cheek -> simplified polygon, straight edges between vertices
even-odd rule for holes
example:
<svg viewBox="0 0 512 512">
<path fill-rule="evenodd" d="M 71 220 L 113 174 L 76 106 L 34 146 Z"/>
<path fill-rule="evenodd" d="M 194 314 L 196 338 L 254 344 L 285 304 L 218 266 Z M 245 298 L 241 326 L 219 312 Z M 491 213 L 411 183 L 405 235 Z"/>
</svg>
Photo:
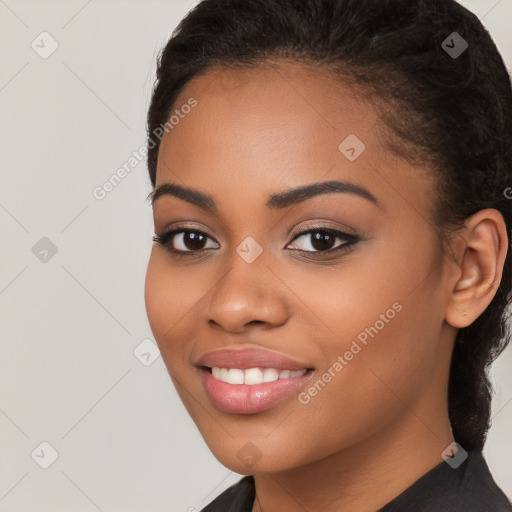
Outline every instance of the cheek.
<svg viewBox="0 0 512 512">
<path fill-rule="evenodd" d="M 146 310 L 149 323 L 157 342 L 162 337 L 165 318 L 169 313 L 167 306 L 169 299 L 168 293 L 166 293 L 166 288 L 163 284 L 165 281 L 165 276 L 162 265 L 159 265 L 158 259 L 155 255 L 153 250 L 148 265 L 145 280 L 145 289 L 144 294 Z"/>
<path fill-rule="evenodd" d="M 322 370 L 328 374 L 320 380 L 331 380 L 307 406 L 324 416 L 323 421 L 340 434 L 339 439 L 350 440 L 350 444 L 383 428 L 401 416 L 408 413 L 408 407 L 413 408 L 432 385 L 432 376 L 436 373 L 438 365 L 438 327 L 427 323 L 425 319 L 432 317 L 425 309 L 426 305 L 412 296 L 390 304 L 385 299 L 380 308 L 367 309 L 356 317 L 339 317 L 345 324 L 347 331 L 336 343 L 331 342 L 328 346 L 330 357 L 328 364 Z M 328 373 L 335 373 L 335 377 L 331 378 Z M 311 414 L 313 422 L 316 414 Z"/>
<path fill-rule="evenodd" d="M 412 292 L 413 287 L 438 265 L 434 258 L 427 257 L 413 259 L 417 267 L 407 267 L 396 259 L 388 258 L 383 267 L 369 261 L 359 267 L 361 272 L 345 272 L 339 281 L 331 279 L 318 280 L 315 287 L 312 282 L 307 286 L 309 293 L 307 303 L 309 311 L 315 311 L 322 320 L 320 330 L 311 338 L 317 340 L 316 351 L 321 354 L 322 364 L 317 375 L 308 383 L 301 401 L 303 423 L 315 431 L 328 429 L 339 435 L 317 440 L 315 446 L 305 457 L 314 457 L 316 449 L 328 453 L 335 443 L 350 445 L 380 429 L 408 411 L 404 404 L 413 404 L 428 388 L 437 365 L 439 333 L 442 325 L 442 313 L 436 310 L 439 300 L 438 282 L 434 272 Z M 319 336 L 319 332 L 325 332 L 325 337 Z M 432 321 L 437 315 L 439 322 Z"/>
<path fill-rule="evenodd" d="M 211 285 L 208 280 L 199 277 L 192 267 L 184 268 L 171 265 L 165 252 L 155 247 L 150 257 L 146 273 L 144 294 L 147 317 L 153 334 L 167 368 L 181 375 L 190 362 L 191 352 L 195 342 L 194 338 L 198 331 L 198 320 L 208 298 L 208 292 Z"/>
<path fill-rule="evenodd" d="M 340 338 L 337 343 L 331 343 L 326 347 L 330 356 L 328 361 L 308 384 L 300 398 L 301 424 L 312 432 L 330 432 L 329 436 L 315 435 L 315 443 L 301 455 L 308 461 L 313 460 L 321 454 L 325 456 L 331 452 L 354 444 L 395 422 L 400 417 L 409 413 L 405 404 L 411 405 L 425 390 L 432 370 L 433 358 L 428 345 L 421 340 L 411 337 L 410 311 L 406 306 L 376 334 L 373 330 L 355 329 L 352 336 Z M 297 425 L 295 434 L 297 438 L 308 436 L 303 429 Z M 376 325 L 374 320 L 367 328 Z M 365 336 L 358 337 L 362 332 Z M 366 343 L 360 342 L 364 338 Z"/>
<path fill-rule="evenodd" d="M 175 279 L 169 265 L 165 261 L 165 257 L 154 249 L 151 255 L 146 272 L 144 297 L 147 315 L 150 326 L 163 358 L 166 363 L 171 352 L 175 352 L 179 347 L 177 332 L 181 321 L 190 309 L 185 300 L 188 296 L 183 279 Z"/>
</svg>

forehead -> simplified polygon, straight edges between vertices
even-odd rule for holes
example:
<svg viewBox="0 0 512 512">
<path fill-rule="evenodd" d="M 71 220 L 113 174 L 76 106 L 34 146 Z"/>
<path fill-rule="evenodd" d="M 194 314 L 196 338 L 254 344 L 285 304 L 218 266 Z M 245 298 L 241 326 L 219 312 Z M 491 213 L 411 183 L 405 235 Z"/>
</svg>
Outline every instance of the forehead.
<svg viewBox="0 0 512 512">
<path fill-rule="evenodd" d="M 174 167 L 207 157 L 211 168 L 217 168 L 217 163 L 227 172 L 230 162 L 245 162 L 245 169 L 253 175 L 263 168 L 274 168 L 274 173 L 285 172 L 287 166 L 297 172 L 302 163 L 314 159 L 318 168 L 327 163 L 327 169 L 339 160 L 339 143 L 350 134 L 356 134 L 369 143 L 376 135 L 370 133 L 378 120 L 371 106 L 356 95 L 353 90 L 337 81 L 330 75 L 300 64 L 280 63 L 254 68 L 219 68 L 210 70 L 188 83 L 175 102 L 173 111 L 178 110 L 192 97 L 198 104 L 164 135 L 159 156 L 172 162 Z M 188 168 L 190 174 L 195 169 Z"/>
<path fill-rule="evenodd" d="M 157 169 L 157 185 L 168 182 L 193 186 L 218 197 L 221 205 L 225 197 L 239 197 L 241 190 L 245 191 L 245 205 L 257 196 L 260 203 L 271 193 L 291 187 L 332 179 L 341 179 L 367 186 L 389 188 L 389 180 L 406 180 L 392 186 L 394 196 L 400 188 L 414 186 L 424 188 L 424 181 L 411 182 L 410 166 L 392 155 L 382 142 L 383 126 L 371 104 L 352 87 L 323 70 L 293 63 L 280 62 L 254 68 L 214 68 L 189 82 L 181 92 L 173 108 L 174 113 L 193 98 L 197 102 L 193 109 L 184 109 L 177 124 L 162 138 Z M 360 155 L 355 160 L 347 158 L 345 149 L 347 139 Z M 403 189 L 403 194 L 411 196 L 411 191 Z"/>
</svg>

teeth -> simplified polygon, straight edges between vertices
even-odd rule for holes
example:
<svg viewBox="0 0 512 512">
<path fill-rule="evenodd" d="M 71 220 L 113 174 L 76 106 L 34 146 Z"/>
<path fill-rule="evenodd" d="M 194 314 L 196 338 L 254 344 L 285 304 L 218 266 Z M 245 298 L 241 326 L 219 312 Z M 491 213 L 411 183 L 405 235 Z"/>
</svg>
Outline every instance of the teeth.
<svg viewBox="0 0 512 512">
<path fill-rule="evenodd" d="M 277 380 L 279 377 L 279 371 L 275 369 L 271 368 L 268 368 L 264 370 L 263 375 L 263 382 L 271 382 Z"/>
<path fill-rule="evenodd" d="M 245 370 L 244 374 L 244 378 L 243 382 L 250 385 L 254 384 L 258 384 L 263 382 L 263 373 L 261 369 L 257 368 L 253 368 Z"/>
<path fill-rule="evenodd" d="M 239 369 L 229 369 L 228 372 L 227 381 L 231 384 L 243 384 L 244 382 L 244 371 L 243 371 Z"/>
<path fill-rule="evenodd" d="M 259 384 L 266 382 L 272 382 L 277 380 L 297 377 L 306 373 L 306 369 L 296 371 L 284 370 L 279 370 L 272 368 L 252 368 L 243 370 L 241 369 L 212 367 L 212 374 L 215 379 L 232 384 L 246 384 L 250 385 Z"/>
</svg>

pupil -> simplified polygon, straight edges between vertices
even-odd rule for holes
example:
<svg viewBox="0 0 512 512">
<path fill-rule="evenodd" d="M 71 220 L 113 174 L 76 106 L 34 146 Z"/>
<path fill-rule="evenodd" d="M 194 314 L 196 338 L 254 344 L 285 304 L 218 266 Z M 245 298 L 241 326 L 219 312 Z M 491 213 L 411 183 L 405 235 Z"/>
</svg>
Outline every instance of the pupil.
<svg viewBox="0 0 512 512">
<path fill-rule="evenodd" d="M 200 234 L 193 232 L 187 232 L 184 238 L 185 238 L 184 242 L 188 249 L 193 250 L 201 250 L 204 243 L 204 236 Z"/>
<path fill-rule="evenodd" d="M 328 233 L 324 232 L 319 232 L 312 234 L 313 238 L 312 245 L 315 250 L 327 250 L 332 248 L 332 244 L 335 237 Z"/>
<path fill-rule="evenodd" d="M 330 234 L 326 232 L 317 232 L 312 235 L 312 245 L 314 249 L 319 251 L 331 249 L 335 237 Z M 189 250 L 202 250 L 204 243 L 204 236 L 200 234 L 193 232 L 187 232 L 185 235 L 185 244 Z"/>
</svg>

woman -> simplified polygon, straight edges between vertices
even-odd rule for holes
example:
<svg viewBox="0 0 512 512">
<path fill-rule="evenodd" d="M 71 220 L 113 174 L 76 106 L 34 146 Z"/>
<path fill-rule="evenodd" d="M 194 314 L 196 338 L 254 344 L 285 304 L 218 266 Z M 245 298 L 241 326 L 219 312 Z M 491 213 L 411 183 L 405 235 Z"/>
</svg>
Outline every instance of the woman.
<svg viewBox="0 0 512 512">
<path fill-rule="evenodd" d="M 161 53 L 148 118 L 148 162 L 156 236 L 147 271 L 145 297 L 150 325 L 177 391 L 208 446 L 223 465 L 247 477 L 215 499 L 204 511 L 487 511 L 511 511 L 512 506 L 493 479 L 481 454 L 490 422 L 491 390 L 486 371 L 509 341 L 507 305 L 511 302 L 512 264 L 508 235 L 512 227 L 512 203 L 506 192 L 512 184 L 512 102 L 510 78 L 495 45 L 476 17 L 452 0 L 203 0 L 184 18 Z"/>
</svg>

